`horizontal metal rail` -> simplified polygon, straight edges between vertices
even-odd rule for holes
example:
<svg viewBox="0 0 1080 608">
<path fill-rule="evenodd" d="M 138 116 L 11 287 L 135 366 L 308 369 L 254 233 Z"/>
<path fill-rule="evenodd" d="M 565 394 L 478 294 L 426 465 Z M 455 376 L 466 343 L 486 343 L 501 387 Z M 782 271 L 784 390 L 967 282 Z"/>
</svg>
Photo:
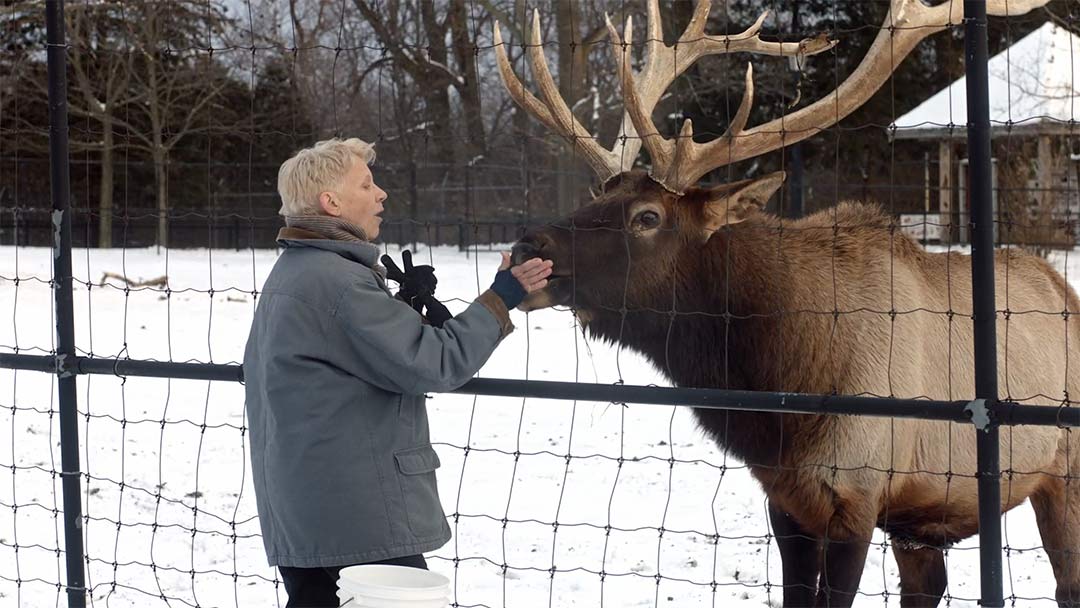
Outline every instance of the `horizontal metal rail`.
<svg viewBox="0 0 1080 608">
<path fill-rule="evenodd" d="M 1006 401 L 960 400 L 947 401 L 888 397 L 804 394 L 715 389 L 478 378 L 468 382 L 452 393 L 487 396 L 624 403 L 799 414 L 861 415 L 974 423 L 981 428 L 992 422 L 1007 425 L 1044 425 L 1080 428 L 1080 406 L 1018 404 Z M 197 380 L 243 382 L 243 370 L 241 365 L 172 362 L 88 357 L 76 357 L 73 362 L 64 361 L 59 371 L 55 356 L 0 353 L 0 368 L 57 373 L 114 375 L 128 377 L 152 377 Z"/>
</svg>

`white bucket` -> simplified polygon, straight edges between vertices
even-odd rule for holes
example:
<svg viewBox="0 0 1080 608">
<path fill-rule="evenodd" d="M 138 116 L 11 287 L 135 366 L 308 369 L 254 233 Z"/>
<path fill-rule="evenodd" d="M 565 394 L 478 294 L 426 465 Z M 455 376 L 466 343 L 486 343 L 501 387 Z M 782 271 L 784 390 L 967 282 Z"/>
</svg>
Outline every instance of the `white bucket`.
<svg viewBox="0 0 1080 608">
<path fill-rule="evenodd" d="M 344 568 L 340 571 L 337 594 L 342 605 L 351 608 L 445 608 L 449 603 L 449 579 L 440 574 L 422 569 L 391 565 L 360 565 Z"/>
</svg>

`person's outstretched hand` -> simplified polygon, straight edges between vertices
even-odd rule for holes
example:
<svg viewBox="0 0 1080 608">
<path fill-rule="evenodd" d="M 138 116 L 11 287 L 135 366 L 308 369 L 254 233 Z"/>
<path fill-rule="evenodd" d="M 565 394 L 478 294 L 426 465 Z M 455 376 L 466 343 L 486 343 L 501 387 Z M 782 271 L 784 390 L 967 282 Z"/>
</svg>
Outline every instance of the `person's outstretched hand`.
<svg viewBox="0 0 1080 608">
<path fill-rule="evenodd" d="M 527 294 L 544 288 L 548 282 L 548 278 L 552 272 L 553 262 L 549 260 L 543 260 L 539 258 L 533 258 L 511 268 L 510 254 L 502 251 L 502 261 L 491 288 L 503 301 L 510 310 L 520 304 Z"/>
<path fill-rule="evenodd" d="M 400 287 L 397 296 L 420 312 L 424 305 L 425 297 L 434 295 L 438 282 L 435 276 L 433 267 L 429 265 L 414 266 L 412 262 L 412 254 L 410 250 L 403 250 L 402 257 L 404 272 L 389 255 L 382 255 L 381 260 L 387 271 L 387 278 L 399 283 Z"/>
</svg>

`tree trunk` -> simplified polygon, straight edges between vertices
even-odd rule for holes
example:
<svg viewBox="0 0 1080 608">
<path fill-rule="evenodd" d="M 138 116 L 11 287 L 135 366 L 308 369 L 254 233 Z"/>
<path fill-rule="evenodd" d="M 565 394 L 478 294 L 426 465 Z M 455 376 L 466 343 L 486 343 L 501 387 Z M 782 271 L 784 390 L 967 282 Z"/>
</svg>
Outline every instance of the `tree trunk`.
<svg viewBox="0 0 1080 608">
<path fill-rule="evenodd" d="M 434 158 L 435 162 L 446 165 L 434 176 L 437 180 L 449 174 L 455 178 L 457 172 L 452 169 L 456 166 L 457 157 L 449 92 L 450 83 L 445 74 L 429 67 L 413 75 L 419 90 L 423 91 L 428 129 L 433 139 L 430 158 Z M 422 2 L 419 6 L 426 36 L 428 57 L 435 63 L 446 66 L 448 59 L 448 50 L 445 39 L 446 27 L 439 24 L 432 3 Z M 454 217 L 463 217 L 465 212 L 463 196 L 450 195 L 449 212 Z"/>
<path fill-rule="evenodd" d="M 572 0 L 558 0 L 556 7 L 556 23 L 557 31 L 559 92 L 570 108 L 576 103 L 580 89 L 577 83 L 583 79 L 583 75 L 575 73 L 575 50 L 580 43 L 580 38 L 576 29 L 579 19 L 577 18 L 578 8 Z M 568 143 L 556 159 L 557 205 L 556 212 L 561 218 L 571 213 L 576 206 L 576 198 L 581 185 L 574 173 L 576 168 L 580 163 L 572 146 Z"/>
<path fill-rule="evenodd" d="M 455 58 L 462 76 L 463 82 L 458 88 L 462 98 L 463 110 L 467 128 L 467 148 L 470 159 L 484 153 L 486 145 L 480 94 L 480 82 L 477 69 L 476 56 L 476 45 L 469 35 L 468 18 L 465 0 L 454 0 L 450 6 L 449 21 Z"/>
<path fill-rule="evenodd" d="M 101 159 L 101 176 L 99 196 L 99 225 L 98 248 L 112 248 L 113 189 L 114 185 L 114 161 L 113 157 L 114 137 L 111 122 L 107 116 L 102 120 L 103 136 Z"/>
<path fill-rule="evenodd" d="M 168 248 L 168 223 L 167 184 L 167 154 L 165 150 L 159 148 L 154 151 L 153 156 L 155 179 L 157 186 L 157 204 L 158 218 L 157 243 L 158 247 Z"/>
<path fill-rule="evenodd" d="M 420 89 L 424 90 L 425 120 L 428 125 L 427 132 L 431 134 L 426 156 L 430 163 L 437 164 L 427 178 L 437 183 L 444 181 L 444 177 L 457 178 L 456 171 L 457 153 L 453 131 L 451 127 L 451 106 L 446 86 L 430 87 L 418 82 Z M 448 196 L 451 201 L 448 212 L 457 218 L 465 210 L 459 204 L 457 193 L 452 191 Z"/>
</svg>

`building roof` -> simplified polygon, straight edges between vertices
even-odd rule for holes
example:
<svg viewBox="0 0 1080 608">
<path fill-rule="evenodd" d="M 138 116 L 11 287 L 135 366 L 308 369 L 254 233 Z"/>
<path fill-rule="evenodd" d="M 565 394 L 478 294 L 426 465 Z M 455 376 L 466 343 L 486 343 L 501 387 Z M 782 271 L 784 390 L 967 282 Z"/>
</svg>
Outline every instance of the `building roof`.
<svg viewBox="0 0 1080 608">
<path fill-rule="evenodd" d="M 1048 22 L 990 59 L 988 63 L 991 126 L 994 134 L 1036 132 L 1080 133 L 1080 37 L 1052 23 Z M 966 104 L 966 77 L 962 77 L 894 122 L 895 136 L 900 139 L 936 138 L 946 136 L 964 136 L 967 121 Z"/>
</svg>

